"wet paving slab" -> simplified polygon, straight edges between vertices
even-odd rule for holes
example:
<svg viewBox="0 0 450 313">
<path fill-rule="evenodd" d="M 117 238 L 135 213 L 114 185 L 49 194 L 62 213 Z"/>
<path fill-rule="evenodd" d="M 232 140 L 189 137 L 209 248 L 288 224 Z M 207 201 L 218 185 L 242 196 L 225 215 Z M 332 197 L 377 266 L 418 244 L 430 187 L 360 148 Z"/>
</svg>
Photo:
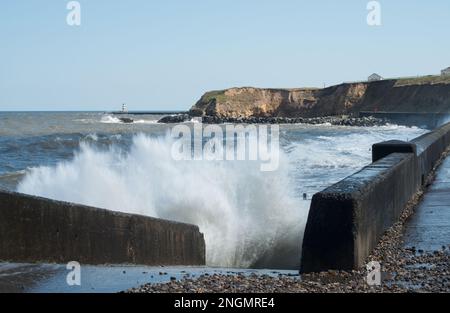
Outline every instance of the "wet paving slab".
<svg viewBox="0 0 450 313">
<path fill-rule="evenodd" d="M 422 201 L 416 209 L 414 214 L 406 225 L 406 229 L 404 239 L 404 247 L 414 247 L 418 250 L 422 250 L 426 252 L 431 252 L 442 249 L 442 247 L 448 247 L 450 243 L 450 156 L 443 161 L 437 172 L 436 177 L 426 192 Z"/>
<path fill-rule="evenodd" d="M 196 278 L 202 275 L 236 275 L 240 274 L 247 275 L 266 275 L 275 277 L 281 276 L 297 276 L 299 271 L 238 269 L 206 267 L 164 267 L 107 265 L 103 266 L 95 266 L 81 265 L 80 278 L 80 285 L 71 285 L 67 284 L 67 278 L 71 271 L 66 269 L 66 265 L 58 264 L 34 264 L 0 263 L 0 293 L 111 293 L 120 292 L 138 286 L 149 283 L 155 284 L 168 282 L 185 278 Z"/>
</svg>

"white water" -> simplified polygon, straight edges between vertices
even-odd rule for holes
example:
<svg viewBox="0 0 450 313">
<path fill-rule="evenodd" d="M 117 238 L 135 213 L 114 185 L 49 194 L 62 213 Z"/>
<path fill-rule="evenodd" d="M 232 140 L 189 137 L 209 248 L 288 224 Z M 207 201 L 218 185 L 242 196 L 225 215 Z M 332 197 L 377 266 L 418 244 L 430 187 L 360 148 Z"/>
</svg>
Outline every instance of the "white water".
<svg viewBox="0 0 450 313">
<path fill-rule="evenodd" d="M 114 146 L 108 151 L 101 151 L 83 142 L 73 159 L 53 167 L 42 166 L 30 170 L 18 186 L 20 192 L 120 211 L 197 224 L 205 236 L 208 266 L 248 267 L 255 263 L 272 265 L 289 255 L 291 260 L 281 260 L 293 267 L 299 262 L 301 241 L 310 202 L 300 199 L 299 189 L 309 189 L 312 193 L 321 189 L 317 186 L 337 181 L 370 162 L 370 147 L 372 143 L 391 138 L 410 139 L 422 133 L 420 129 L 381 129 L 369 133 L 358 133 L 339 136 L 317 136 L 291 144 L 285 152 L 280 152 L 280 169 L 274 172 L 261 172 L 259 162 L 227 161 L 222 162 L 204 161 L 175 161 L 171 156 L 172 141 L 169 137 L 153 138 L 143 135 L 135 136 L 130 150 L 125 152 Z"/>
<path fill-rule="evenodd" d="M 114 116 L 108 115 L 103 115 L 100 121 L 101 123 L 110 124 L 122 123 L 122 121 L 118 118 Z"/>
<path fill-rule="evenodd" d="M 120 118 L 114 116 L 108 115 L 103 115 L 100 120 L 100 123 L 107 124 L 124 124 L 120 119 Z M 141 119 L 137 120 L 134 120 L 133 123 L 136 124 L 156 124 L 157 122 L 157 120 L 148 120 Z M 92 120 L 83 120 L 86 121 L 92 122 Z"/>
<path fill-rule="evenodd" d="M 297 199 L 290 194 L 290 184 L 286 166 L 275 172 L 265 173 L 260 171 L 260 164 L 256 162 L 248 162 L 174 161 L 170 155 L 172 143 L 169 138 L 154 139 L 143 135 L 137 135 L 133 140 L 131 150 L 127 153 L 113 149 L 104 153 L 82 143 L 73 160 L 59 164 L 55 167 L 41 167 L 32 169 L 17 188 L 21 192 L 126 212 L 134 213 L 197 224 L 205 235 L 207 250 L 207 261 L 209 265 L 235 266 L 250 266 L 263 252 L 271 249 L 286 232 L 299 239 L 298 223 L 304 219 Z"/>
</svg>

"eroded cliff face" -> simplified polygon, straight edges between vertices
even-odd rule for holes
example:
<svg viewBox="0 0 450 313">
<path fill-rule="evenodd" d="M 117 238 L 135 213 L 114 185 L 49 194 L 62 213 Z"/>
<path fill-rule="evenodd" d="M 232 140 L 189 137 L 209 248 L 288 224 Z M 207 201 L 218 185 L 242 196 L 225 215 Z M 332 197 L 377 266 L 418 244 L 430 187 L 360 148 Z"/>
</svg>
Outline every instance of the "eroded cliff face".
<svg viewBox="0 0 450 313">
<path fill-rule="evenodd" d="M 361 111 L 414 112 L 450 112 L 450 83 L 402 84 L 395 80 L 383 80 L 385 81 L 343 84 L 321 89 L 306 88 L 302 89 L 264 89 L 247 87 L 208 92 L 194 105 L 190 111 L 192 115 L 204 115 L 224 117 L 309 117 L 350 114 L 356 114 Z"/>
</svg>

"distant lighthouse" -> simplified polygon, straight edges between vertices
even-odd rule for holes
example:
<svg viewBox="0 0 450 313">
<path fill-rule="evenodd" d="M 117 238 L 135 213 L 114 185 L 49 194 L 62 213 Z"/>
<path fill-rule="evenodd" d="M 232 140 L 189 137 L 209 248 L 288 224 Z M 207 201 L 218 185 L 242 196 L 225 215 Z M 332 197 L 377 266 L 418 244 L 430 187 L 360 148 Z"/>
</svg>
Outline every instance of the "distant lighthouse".
<svg viewBox="0 0 450 313">
<path fill-rule="evenodd" d="M 126 107 L 126 105 L 124 102 L 122 105 L 122 113 L 127 113 L 128 111 Z"/>
</svg>

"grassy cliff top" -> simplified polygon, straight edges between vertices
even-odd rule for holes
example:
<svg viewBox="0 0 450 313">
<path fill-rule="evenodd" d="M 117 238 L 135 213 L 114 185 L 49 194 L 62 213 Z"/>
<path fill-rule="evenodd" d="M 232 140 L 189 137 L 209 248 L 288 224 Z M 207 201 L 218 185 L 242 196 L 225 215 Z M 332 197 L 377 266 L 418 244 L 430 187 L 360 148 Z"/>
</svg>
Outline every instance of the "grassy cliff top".
<svg viewBox="0 0 450 313">
<path fill-rule="evenodd" d="M 434 75 L 427 75 L 429 76 L 410 77 L 388 78 L 383 81 L 395 81 L 394 87 L 421 85 L 446 84 L 450 84 L 450 76 Z M 225 93 L 226 91 L 234 88 L 223 90 L 217 90 L 206 92 L 203 96 L 201 100 L 207 103 L 211 100 L 215 99 L 219 102 L 223 102 L 227 100 L 227 96 Z M 307 88 L 267 88 L 245 87 L 235 87 L 239 89 L 244 88 L 252 88 L 264 90 L 279 91 L 308 91 L 319 90 L 322 88 L 313 88 L 315 87 Z M 362 82 L 356 83 L 342 83 L 345 84 L 370 84 L 373 82 Z M 338 84 L 334 86 L 329 86 L 328 88 L 339 86 Z"/>
<path fill-rule="evenodd" d="M 413 77 L 409 78 L 398 78 L 397 77 L 395 86 L 419 85 L 432 84 L 450 84 L 450 76 L 432 75 L 428 75 L 430 76 Z"/>
<path fill-rule="evenodd" d="M 211 91 L 207 92 L 203 95 L 202 99 L 204 102 L 208 102 L 212 100 L 212 99 L 216 99 L 218 101 L 222 101 L 226 99 L 225 92 L 225 90 L 217 90 L 215 91 Z"/>
</svg>

